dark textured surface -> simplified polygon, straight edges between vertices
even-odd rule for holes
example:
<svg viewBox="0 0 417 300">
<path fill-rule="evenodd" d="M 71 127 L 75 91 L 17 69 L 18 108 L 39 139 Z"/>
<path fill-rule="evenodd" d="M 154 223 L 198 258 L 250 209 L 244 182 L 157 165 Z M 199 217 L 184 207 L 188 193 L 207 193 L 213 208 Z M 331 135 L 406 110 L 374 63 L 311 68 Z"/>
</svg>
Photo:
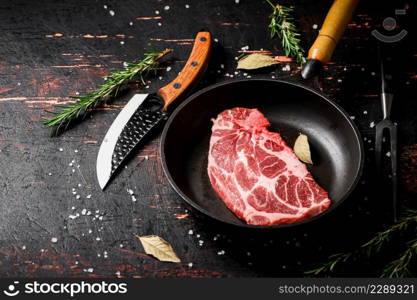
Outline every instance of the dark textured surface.
<svg viewBox="0 0 417 300">
<path fill-rule="evenodd" d="M 374 197 L 372 154 L 374 129 L 372 124 L 381 118 L 378 95 L 379 85 L 375 43 L 370 34 L 372 29 L 378 28 L 385 17 L 394 15 L 394 8 L 404 8 L 400 0 L 393 7 L 376 6 L 363 1 L 320 81 L 323 91 L 354 116 L 365 140 L 367 160 L 361 184 L 344 206 L 340 207 L 332 217 L 302 230 L 259 232 L 226 227 L 202 217 L 184 204 L 169 185 L 163 173 L 159 156 L 159 139 L 156 135 L 137 154 L 103 193 L 96 182 L 95 161 L 101 139 L 128 97 L 118 98 L 57 138 L 51 138 L 39 121 L 53 105 L 70 103 L 69 95 L 86 93 L 98 86 L 111 69 L 122 67 L 123 62 L 141 58 L 144 50 L 174 48 L 170 61 L 172 71 L 161 71 L 143 91 L 152 91 L 172 80 L 181 68 L 191 49 L 193 37 L 198 29 L 207 27 L 218 41 L 206 76 L 197 89 L 219 81 L 249 76 L 241 72 L 235 73 L 235 58 L 244 52 L 241 48 L 248 45 L 250 50 L 267 50 L 280 57 L 283 53 L 278 40 L 270 40 L 267 26 L 270 7 L 263 1 L 241 0 L 239 4 L 231 0 L 189 1 L 84 1 L 0 1 L 0 152 L 0 276 L 51 277 L 102 277 L 125 276 L 133 277 L 222 276 L 298 276 L 331 254 L 354 247 L 387 222 L 384 203 L 389 203 L 389 198 Z M 399 124 L 399 144 L 401 157 L 400 197 L 402 208 L 416 206 L 417 104 L 416 100 L 416 55 L 410 15 L 415 13 L 415 7 L 409 7 L 406 16 L 397 16 L 398 26 L 410 31 L 394 55 L 397 67 L 398 89 L 394 103 L 393 117 Z M 310 45 L 318 31 L 312 24 L 320 25 L 331 1 L 306 1 L 281 1 L 285 4 L 294 3 L 304 46 Z M 179 264 L 159 262 L 145 254 L 134 235 L 157 234 L 170 241 L 183 262 Z M 283 62 L 275 69 L 249 75 L 253 77 L 278 78 L 299 81 L 299 71 L 294 63 Z M 379 273 L 371 263 L 349 268 L 343 275 L 371 276 Z M 282 70 L 289 63 L 291 71 Z M 132 202 L 131 189 L 137 200 Z"/>
</svg>

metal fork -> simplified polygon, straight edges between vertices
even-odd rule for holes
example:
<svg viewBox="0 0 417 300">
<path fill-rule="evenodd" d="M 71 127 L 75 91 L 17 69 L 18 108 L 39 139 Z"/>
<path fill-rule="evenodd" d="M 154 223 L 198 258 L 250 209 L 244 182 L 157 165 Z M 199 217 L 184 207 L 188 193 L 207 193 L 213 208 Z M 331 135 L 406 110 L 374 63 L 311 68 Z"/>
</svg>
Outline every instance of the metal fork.
<svg viewBox="0 0 417 300">
<path fill-rule="evenodd" d="M 387 73 L 384 67 L 384 57 L 381 50 L 381 45 L 378 44 L 378 54 L 380 67 L 381 83 L 381 96 L 380 94 L 383 117 L 382 121 L 376 124 L 375 153 L 376 170 L 381 177 L 383 173 L 382 168 L 383 157 L 382 152 L 382 146 L 384 134 L 387 131 L 389 139 L 387 140 L 390 144 L 390 154 L 392 178 L 392 190 L 393 212 L 394 222 L 397 222 L 397 181 L 397 125 L 390 120 L 391 110 L 394 96 L 392 86 L 392 75 Z"/>
</svg>

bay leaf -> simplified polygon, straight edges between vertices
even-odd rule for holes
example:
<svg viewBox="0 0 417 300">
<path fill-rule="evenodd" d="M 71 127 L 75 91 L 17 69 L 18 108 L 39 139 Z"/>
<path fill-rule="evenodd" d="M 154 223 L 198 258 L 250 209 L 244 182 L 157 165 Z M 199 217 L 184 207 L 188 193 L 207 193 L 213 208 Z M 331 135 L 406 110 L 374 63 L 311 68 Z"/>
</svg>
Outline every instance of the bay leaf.
<svg viewBox="0 0 417 300">
<path fill-rule="evenodd" d="M 140 241 L 144 249 L 146 254 L 151 255 L 157 259 L 161 261 L 168 262 L 181 262 L 181 261 L 175 252 L 170 244 L 162 238 L 156 235 L 141 236 L 135 235 Z"/>
<path fill-rule="evenodd" d="M 274 60 L 274 58 L 268 55 L 258 53 L 254 53 L 245 56 L 238 60 L 238 62 L 237 69 L 241 69 L 250 70 L 262 68 L 278 64 L 278 62 Z"/>
<path fill-rule="evenodd" d="M 300 134 L 296 140 L 293 148 L 296 156 L 302 161 L 309 164 L 313 164 L 311 157 L 310 147 L 309 145 L 308 138 L 305 134 Z"/>
</svg>

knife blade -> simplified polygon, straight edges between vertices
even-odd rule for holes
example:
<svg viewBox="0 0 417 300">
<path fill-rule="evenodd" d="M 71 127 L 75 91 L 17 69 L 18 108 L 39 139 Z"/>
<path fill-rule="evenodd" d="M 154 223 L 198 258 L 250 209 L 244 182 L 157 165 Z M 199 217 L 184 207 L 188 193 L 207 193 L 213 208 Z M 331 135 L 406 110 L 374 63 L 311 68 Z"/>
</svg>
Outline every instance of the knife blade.
<svg viewBox="0 0 417 300">
<path fill-rule="evenodd" d="M 211 36 L 209 32 L 204 31 L 197 34 L 192 51 L 183 69 L 174 80 L 154 93 L 148 94 L 137 94 L 132 97 L 118 115 L 108 130 L 103 140 L 98 153 L 96 167 L 97 177 L 101 189 L 105 188 L 115 173 L 125 161 L 126 159 L 149 133 L 167 118 L 169 105 L 183 94 L 191 85 L 195 83 L 204 72 L 207 67 L 211 48 Z"/>
</svg>

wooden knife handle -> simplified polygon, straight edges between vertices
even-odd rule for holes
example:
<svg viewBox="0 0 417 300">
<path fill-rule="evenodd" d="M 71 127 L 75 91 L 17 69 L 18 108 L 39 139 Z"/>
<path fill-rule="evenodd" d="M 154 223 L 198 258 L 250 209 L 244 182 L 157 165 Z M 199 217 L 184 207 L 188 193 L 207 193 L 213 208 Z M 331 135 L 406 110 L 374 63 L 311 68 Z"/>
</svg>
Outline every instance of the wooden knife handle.
<svg viewBox="0 0 417 300">
<path fill-rule="evenodd" d="M 163 98 L 165 103 L 164 108 L 166 110 L 168 106 L 189 88 L 192 84 L 196 82 L 205 71 L 207 67 L 210 54 L 212 41 L 210 32 L 204 32 L 197 33 L 192 51 L 183 69 L 173 81 L 158 90 L 158 94 Z"/>
<path fill-rule="evenodd" d="M 309 51 L 308 58 L 317 60 L 323 63 L 327 63 L 330 59 L 336 46 L 342 35 L 347 25 L 351 19 L 359 0 L 335 0 L 332 5 L 326 17 L 318 36 Z"/>
</svg>

